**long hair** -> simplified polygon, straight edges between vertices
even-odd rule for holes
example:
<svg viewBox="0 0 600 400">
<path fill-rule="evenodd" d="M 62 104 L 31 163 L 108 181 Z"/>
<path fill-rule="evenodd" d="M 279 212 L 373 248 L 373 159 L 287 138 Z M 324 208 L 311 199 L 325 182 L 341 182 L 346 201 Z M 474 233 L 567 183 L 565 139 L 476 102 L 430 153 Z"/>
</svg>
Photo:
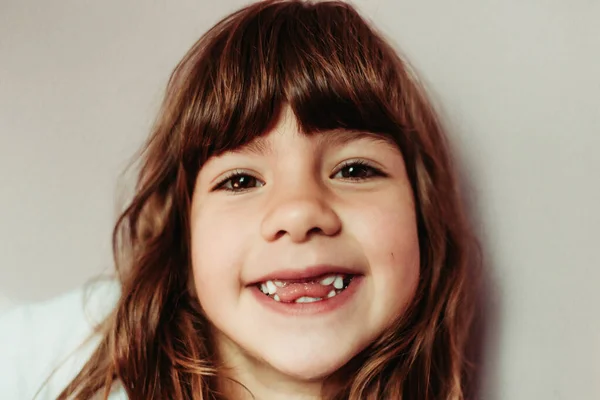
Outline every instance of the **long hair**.
<svg viewBox="0 0 600 400">
<path fill-rule="evenodd" d="M 113 237 L 114 253 L 122 294 L 113 312 L 97 329 L 102 342 L 73 381 L 61 393 L 58 399 L 106 397 L 117 382 L 131 399 L 217 400 L 223 398 L 217 389 L 217 368 L 209 323 L 202 312 L 192 286 L 189 225 L 190 203 L 197 173 L 208 158 L 239 147 L 268 131 L 284 105 L 290 105 L 304 134 L 313 134 L 337 128 L 369 132 L 393 138 L 403 156 L 415 199 L 421 260 L 420 278 L 416 294 L 405 316 L 344 368 L 325 382 L 324 398 L 360 400 L 464 399 L 468 364 L 465 355 L 473 302 L 469 295 L 468 266 L 475 241 L 466 218 L 443 128 L 415 75 L 389 43 L 347 3 L 337 2 L 261 1 L 236 12 L 217 23 L 189 51 L 173 71 L 157 121 L 143 152 L 133 199 L 117 220 Z"/>
</svg>

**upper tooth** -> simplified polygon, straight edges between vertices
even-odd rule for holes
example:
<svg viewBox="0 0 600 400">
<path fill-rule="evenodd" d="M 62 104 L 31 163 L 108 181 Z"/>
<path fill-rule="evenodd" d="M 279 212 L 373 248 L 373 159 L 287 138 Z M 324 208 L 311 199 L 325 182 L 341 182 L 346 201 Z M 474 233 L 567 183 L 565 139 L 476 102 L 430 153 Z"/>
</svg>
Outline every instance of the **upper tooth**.
<svg viewBox="0 0 600 400">
<path fill-rule="evenodd" d="M 268 290 L 267 286 L 263 283 L 260 285 L 260 289 L 264 294 L 268 294 Z"/>
<path fill-rule="evenodd" d="M 270 280 L 266 282 L 267 289 L 269 294 L 272 295 L 275 293 L 276 293 L 277 289 L 275 285 L 272 281 L 270 281 Z"/>
<path fill-rule="evenodd" d="M 280 287 L 284 287 L 284 282 L 280 281 L 274 281 L 275 286 Z"/>
<path fill-rule="evenodd" d="M 336 278 L 336 277 L 337 276 L 333 275 L 325 278 L 320 281 L 320 284 L 327 286 L 332 284 Z"/>
<path fill-rule="evenodd" d="M 340 276 L 336 276 L 334 282 L 333 281 L 333 286 L 337 289 L 342 289 L 344 285 L 343 278 Z"/>
</svg>

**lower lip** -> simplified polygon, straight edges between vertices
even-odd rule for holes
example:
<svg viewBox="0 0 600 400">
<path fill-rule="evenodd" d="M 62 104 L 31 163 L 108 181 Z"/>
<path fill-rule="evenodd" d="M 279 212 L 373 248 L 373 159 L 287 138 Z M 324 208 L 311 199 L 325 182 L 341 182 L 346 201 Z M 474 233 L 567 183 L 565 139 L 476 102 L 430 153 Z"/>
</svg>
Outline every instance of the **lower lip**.
<svg viewBox="0 0 600 400">
<path fill-rule="evenodd" d="M 310 303 L 278 302 L 263 293 L 258 287 L 254 286 L 250 288 L 254 295 L 260 303 L 272 310 L 279 313 L 289 315 L 310 315 L 328 313 L 340 309 L 350 302 L 359 288 L 362 282 L 362 276 L 354 276 L 348 285 L 346 289 L 333 297 Z"/>
</svg>

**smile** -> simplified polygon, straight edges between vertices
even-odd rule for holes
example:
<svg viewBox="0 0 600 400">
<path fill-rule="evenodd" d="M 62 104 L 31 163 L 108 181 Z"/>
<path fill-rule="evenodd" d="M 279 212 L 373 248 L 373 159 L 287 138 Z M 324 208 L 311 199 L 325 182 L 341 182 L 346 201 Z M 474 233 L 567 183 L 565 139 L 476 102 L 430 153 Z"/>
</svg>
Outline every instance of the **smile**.
<svg viewBox="0 0 600 400">
<path fill-rule="evenodd" d="M 277 302 L 288 303 L 310 303 L 321 302 L 333 298 L 348 288 L 355 275 L 347 274 L 328 274 L 318 277 L 305 279 L 283 280 L 268 280 L 257 284 L 257 286 L 264 295 Z"/>
</svg>

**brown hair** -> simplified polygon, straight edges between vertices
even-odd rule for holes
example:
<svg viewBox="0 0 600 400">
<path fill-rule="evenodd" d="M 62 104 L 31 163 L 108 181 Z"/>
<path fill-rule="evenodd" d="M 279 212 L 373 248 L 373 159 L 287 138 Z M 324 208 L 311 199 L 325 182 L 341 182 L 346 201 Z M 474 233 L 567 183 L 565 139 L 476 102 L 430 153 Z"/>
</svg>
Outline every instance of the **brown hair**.
<svg viewBox="0 0 600 400">
<path fill-rule="evenodd" d="M 469 255 L 475 243 L 463 210 L 444 133 L 431 105 L 408 67 L 389 44 L 349 5 L 342 2 L 260 1 L 236 12 L 219 22 L 194 45 L 172 73 L 158 121 L 144 149 L 134 197 L 116 223 L 113 245 L 122 294 L 114 311 L 99 328 L 101 343 L 84 367 L 58 398 L 89 398 L 99 394 L 107 397 L 114 383 L 120 382 L 131 399 L 221 399 L 216 383 L 217 370 L 208 325 L 191 287 L 189 212 L 191 198 L 197 173 L 207 158 L 238 147 L 265 133 L 286 103 L 293 109 L 302 130 L 309 135 L 336 128 L 365 131 L 392 137 L 402 152 L 415 196 L 421 260 L 419 285 L 413 303 L 401 320 L 327 382 L 344 382 L 340 385 L 325 385 L 324 398 L 361 400 L 374 399 L 465 399 L 466 366 L 465 349 L 471 317 L 468 278 Z"/>
</svg>

